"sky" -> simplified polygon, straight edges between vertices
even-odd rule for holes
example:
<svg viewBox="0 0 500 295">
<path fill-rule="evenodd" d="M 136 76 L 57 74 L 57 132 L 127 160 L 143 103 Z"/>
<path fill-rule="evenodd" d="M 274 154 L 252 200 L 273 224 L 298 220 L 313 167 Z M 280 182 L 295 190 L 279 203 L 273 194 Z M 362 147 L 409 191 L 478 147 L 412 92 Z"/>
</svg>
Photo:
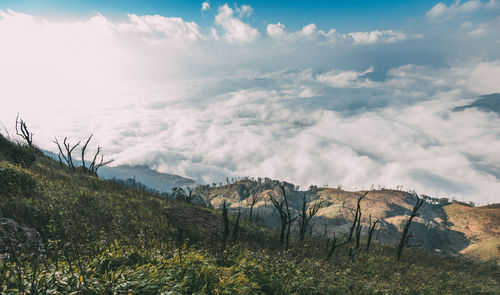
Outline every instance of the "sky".
<svg viewBox="0 0 500 295">
<path fill-rule="evenodd" d="M 174 1 L 19 1 L 1 0 L 0 5 L 0 121 L 4 133 L 11 133 L 18 112 L 34 133 L 34 142 L 42 148 L 56 152 L 54 136 L 76 142 L 93 134 L 91 147 L 102 146 L 105 154 L 115 160 L 114 165 L 146 165 L 160 172 L 183 175 L 204 184 L 239 176 L 267 177 L 292 182 L 303 187 L 313 184 L 356 190 L 382 187 L 412 190 L 435 197 L 446 197 L 486 204 L 500 201 L 500 119 L 498 114 L 471 108 L 459 112 L 453 109 L 470 103 L 482 95 L 500 92 L 500 0 L 443 1 L 261 1 L 232 2 Z"/>
</svg>

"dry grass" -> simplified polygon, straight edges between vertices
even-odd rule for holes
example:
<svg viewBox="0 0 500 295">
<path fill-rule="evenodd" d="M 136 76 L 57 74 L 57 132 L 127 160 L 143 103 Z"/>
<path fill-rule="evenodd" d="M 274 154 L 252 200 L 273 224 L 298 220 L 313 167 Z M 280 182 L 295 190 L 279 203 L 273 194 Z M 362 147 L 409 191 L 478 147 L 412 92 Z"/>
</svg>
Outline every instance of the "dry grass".
<svg viewBox="0 0 500 295">
<path fill-rule="evenodd" d="M 495 206 L 471 207 L 466 206 L 456 203 L 454 203 L 444 207 L 449 222 L 453 224 L 451 228 L 456 231 L 462 232 L 471 242 L 471 244 L 461 252 L 468 256 L 482 261 L 493 260 L 500 262 L 500 206 Z"/>
</svg>

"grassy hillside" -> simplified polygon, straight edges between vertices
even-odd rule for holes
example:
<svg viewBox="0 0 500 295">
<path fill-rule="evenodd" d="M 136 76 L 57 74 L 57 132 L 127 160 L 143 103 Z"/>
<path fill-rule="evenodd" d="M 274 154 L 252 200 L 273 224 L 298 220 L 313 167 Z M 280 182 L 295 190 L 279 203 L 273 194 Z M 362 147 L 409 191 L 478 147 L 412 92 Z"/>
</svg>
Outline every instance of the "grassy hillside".
<svg viewBox="0 0 500 295">
<path fill-rule="evenodd" d="M 351 261 L 347 255 L 350 244 L 337 248 L 329 262 L 325 260 L 326 240 L 308 237 L 302 244 L 293 236 L 291 250 L 280 250 L 276 231 L 242 220 L 239 233 L 231 237 L 227 246 L 222 243 L 222 218 L 219 211 L 179 201 L 170 200 L 166 197 L 78 172 L 71 172 L 64 166 L 40 154 L 36 149 L 15 145 L 0 137 L 0 218 L 12 220 L 39 232 L 41 241 L 35 238 L 28 239 L 23 232 L 10 230 L 6 225 L 0 225 L 0 293 L 7 294 L 275 294 L 496 294 L 500 292 L 499 270 L 491 265 L 475 264 L 453 258 L 441 257 L 414 249 L 406 249 L 402 261 L 395 262 L 395 247 L 381 243 L 375 243 L 368 254 L 358 249 L 355 261 Z M 230 216 L 231 233 L 234 229 L 235 217 Z"/>
<path fill-rule="evenodd" d="M 500 241 L 499 237 L 500 227 L 500 209 L 492 205 L 485 207 L 473 207 L 458 203 L 443 206 L 446 202 L 440 203 L 439 200 L 429 198 L 419 210 L 419 216 L 414 219 L 411 229 L 410 244 L 425 250 L 448 255 L 460 253 L 466 257 L 482 262 L 495 261 L 500 262 Z M 333 237 L 333 233 L 349 233 L 353 218 L 353 210 L 360 195 L 365 195 L 361 203 L 362 215 L 362 222 L 366 231 L 370 217 L 374 220 L 379 219 L 377 238 L 389 244 L 397 244 L 400 240 L 402 229 L 416 202 L 416 197 L 408 192 L 384 189 L 352 192 L 334 188 L 320 188 L 312 187 L 305 191 L 298 191 L 294 185 L 287 183 L 287 193 L 293 214 L 297 216 L 302 204 L 302 197 L 305 192 L 310 201 L 323 201 L 324 205 L 311 222 L 313 234 L 321 236 Z M 254 205 L 253 213 L 258 223 L 273 227 L 278 227 L 280 223 L 277 213 L 269 200 L 268 193 L 277 187 L 279 182 L 271 180 L 254 181 L 249 179 L 244 179 L 226 185 L 214 187 L 204 186 L 197 189 L 195 193 L 201 196 L 214 207 L 221 209 L 224 200 L 234 212 L 241 208 L 248 215 L 250 203 L 254 193 L 258 198 L 258 202 Z"/>
<path fill-rule="evenodd" d="M 479 207 L 469 207 L 456 203 L 448 205 L 444 207 L 449 221 L 453 224 L 451 229 L 464 233 L 467 238 L 471 241 L 470 245 L 462 250 L 462 253 L 480 260 L 485 261 L 495 259 L 500 262 L 500 209 L 499 204 Z"/>
</svg>

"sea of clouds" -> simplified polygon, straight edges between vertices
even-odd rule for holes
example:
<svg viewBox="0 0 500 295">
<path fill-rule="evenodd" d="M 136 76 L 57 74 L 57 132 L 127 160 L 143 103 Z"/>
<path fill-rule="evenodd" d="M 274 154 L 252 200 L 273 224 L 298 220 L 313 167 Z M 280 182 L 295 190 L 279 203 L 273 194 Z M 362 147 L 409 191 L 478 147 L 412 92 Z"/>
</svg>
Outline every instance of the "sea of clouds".
<svg viewBox="0 0 500 295">
<path fill-rule="evenodd" d="M 203 4 L 201 13 L 213 12 L 213 24 L 207 28 L 178 17 L 129 14 L 125 20 L 114 20 L 98 13 L 88 18 L 66 20 L 37 17 L 10 10 L 0 10 L 0 120 L 11 133 L 17 112 L 27 121 L 37 145 L 45 149 L 57 151 L 53 139 L 67 136 L 72 143 L 94 134 L 92 147 L 102 146 L 106 155 L 115 159 L 114 165 L 133 164 L 146 165 L 161 172 L 183 175 L 205 184 L 237 176 L 271 177 L 305 186 L 312 184 L 358 189 L 382 186 L 393 188 L 397 186 L 438 197 L 451 197 L 483 203 L 500 202 L 500 119 L 498 114 L 472 108 L 457 112 L 453 108 L 468 104 L 481 95 L 500 92 L 500 20 L 497 1 L 482 2 L 473 0 L 449 5 L 438 3 L 406 30 L 378 30 L 363 32 L 338 32 L 334 29 L 320 29 L 312 23 L 297 31 L 289 31 L 284 23 L 267 24 L 264 29 L 253 27 L 247 19 L 255 11 L 248 5 L 211 7 L 208 2 Z"/>
</svg>

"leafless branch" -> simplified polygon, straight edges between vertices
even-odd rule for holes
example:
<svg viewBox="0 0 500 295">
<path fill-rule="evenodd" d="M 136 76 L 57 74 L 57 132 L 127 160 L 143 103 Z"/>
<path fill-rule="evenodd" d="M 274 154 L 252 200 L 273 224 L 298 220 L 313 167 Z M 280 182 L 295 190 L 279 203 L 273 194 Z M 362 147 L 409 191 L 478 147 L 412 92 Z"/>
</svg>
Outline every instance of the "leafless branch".
<svg viewBox="0 0 500 295">
<path fill-rule="evenodd" d="M 16 128 L 16 134 L 24 140 L 29 147 L 33 147 L 33 133 L 29 132 L 26 122 L 19 118 L 19 114 L 17 114 L 16 121 L 15 130 Z"/>
</svg>

